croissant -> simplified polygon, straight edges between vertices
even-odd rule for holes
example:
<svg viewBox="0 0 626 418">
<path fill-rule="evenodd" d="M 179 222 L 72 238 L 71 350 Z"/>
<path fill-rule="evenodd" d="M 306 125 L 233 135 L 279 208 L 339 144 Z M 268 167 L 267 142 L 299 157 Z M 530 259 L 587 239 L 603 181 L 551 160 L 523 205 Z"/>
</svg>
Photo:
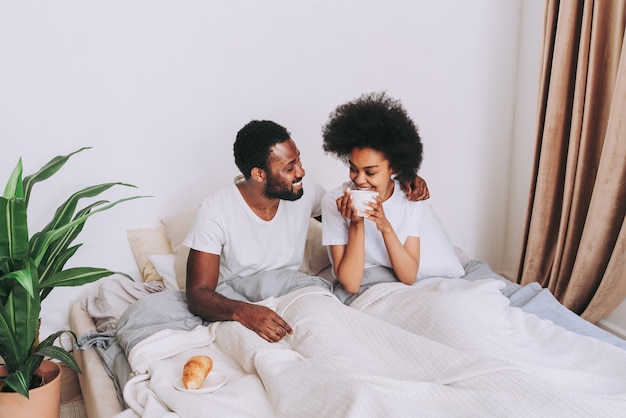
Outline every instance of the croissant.
<svg viewBox="0 0 626 418">
<path fill-rule="evenodd" d="M 200 355 L 191 357 L 185 364 L 183 370 L 183 384 L 186 389 L 194 390 L 200 387 L 213 367 L 213 361 L 211 357 Z"/>
</svg>

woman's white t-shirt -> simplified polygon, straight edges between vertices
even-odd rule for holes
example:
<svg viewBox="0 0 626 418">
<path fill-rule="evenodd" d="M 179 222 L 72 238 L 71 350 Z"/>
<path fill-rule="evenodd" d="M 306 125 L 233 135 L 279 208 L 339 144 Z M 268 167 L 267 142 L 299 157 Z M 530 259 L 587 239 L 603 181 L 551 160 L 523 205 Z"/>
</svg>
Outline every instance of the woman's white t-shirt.
<svg viewBox="0 0 626 418">
<path fill-rule="evenodd" d="M 408 200 L 405 194 L 401 189 L 398 181 L 394 180 L 394 190 L 390 198 L 383 202 L 384 213 L 392 226 L 399 240 L 403 245 L 409 236 L 420 237 L 420 226 L 424 202 L 413 202 Z M 348 245 L 349 220 L 344 218 L 337 209 L 336 200 L 342 194 L 345 189 L 350 188 L 351 182 L 347 182 L 326 193 L 322 200 L 322 244 L 326 246 L 337 245 Z M 376 266 L 383 266 L 392 268 L 391 261 L 382 236 L 373 222 L 366 219 L 364 224 L 365 230 L 365 268 Z"/>
</svg>

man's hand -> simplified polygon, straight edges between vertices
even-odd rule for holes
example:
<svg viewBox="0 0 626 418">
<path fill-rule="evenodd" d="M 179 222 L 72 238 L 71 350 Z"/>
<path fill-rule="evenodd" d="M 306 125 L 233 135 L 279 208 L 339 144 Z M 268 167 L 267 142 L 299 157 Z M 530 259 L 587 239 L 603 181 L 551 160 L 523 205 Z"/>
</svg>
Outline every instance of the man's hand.
<svg viewBox="0 0 626 418">
<path fill-rule="evenodd" d="M 398 179 L 403 190 L 406 194 L 409 201 L 416 201 L 427 200 L 430 196 L 427 184 L 423 178 L 417 176 L 411 181 L 402 179 Z"/>
<path fill-rule="evenodd" d="M 282 319 L 278 314 L 269 308 L 261 305 L 249 304 L 245 304 L 245 306 L 241 306 L 235 314 L 234 319 L 249 329 L 255 332 L 264 339 L 269 342 L 277 342 L 287 335 L 294 332 L 287 322 Z"/>
</svg>

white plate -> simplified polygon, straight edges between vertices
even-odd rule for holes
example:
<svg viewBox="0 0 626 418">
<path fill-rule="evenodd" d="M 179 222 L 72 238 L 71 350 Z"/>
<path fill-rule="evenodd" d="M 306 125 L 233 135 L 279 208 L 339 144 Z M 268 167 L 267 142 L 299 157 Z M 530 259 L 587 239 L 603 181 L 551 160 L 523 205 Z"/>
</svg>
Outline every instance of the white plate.
<svg viewBox="0 0 626 418">
<path fill-rule="evenodd" d="M 178 377 L 173 384 L 174 388 L 180 391 L 184 392 L 197 394 L 214 392 L 224 385 L 228 380 L 227 376 L 223 373 L 215 371 L 211 371 L 201 386 L 197 389 L 193 390 L 185 388 L 182 381 L 182 377 Z"/>
</svg>

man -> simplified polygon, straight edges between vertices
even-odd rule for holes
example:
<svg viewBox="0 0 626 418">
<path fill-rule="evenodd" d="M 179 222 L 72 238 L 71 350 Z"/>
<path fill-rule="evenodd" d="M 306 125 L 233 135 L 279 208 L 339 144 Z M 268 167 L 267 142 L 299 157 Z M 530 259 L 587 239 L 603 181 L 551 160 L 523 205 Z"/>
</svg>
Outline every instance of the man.
<svg viewBox="0 0 626 418">
<path fill-rule="evenodd" d="M 218 285 L 264 272 L 272 271 L 297 270 L 302 261 L 310 218 L 321 215 L 321 200 L 325 192 L 318 184 L 304 182 L 305 171 L 301 163 L 299 150 L 285 128 L 271 121 L 251 121 L 238 132 L 234 147 L 235 161 L 244 179 L 209 197 L 199 207 L 195 222 L 184 242 L 190 249 L 187 268 L 186 294 L 190 311 L 208 321 L 236 320 L 269 342 L 277 342 L 293 331 L 287 322 L 269 307 L 225 296 L 215 291 Z M 408 188 L 408 194 L 416 200 L 428 198 L 428 191 L 423 180 L 418 176 Z"/>
</svg>

